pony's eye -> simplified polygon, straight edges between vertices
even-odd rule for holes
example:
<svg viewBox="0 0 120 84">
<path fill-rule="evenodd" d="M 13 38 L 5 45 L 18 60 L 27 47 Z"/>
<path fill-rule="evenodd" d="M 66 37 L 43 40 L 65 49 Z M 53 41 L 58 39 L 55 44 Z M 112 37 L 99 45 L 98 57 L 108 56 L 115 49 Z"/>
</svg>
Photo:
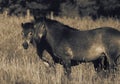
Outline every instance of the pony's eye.
<svg viewBox="0 0 120 84">
<path fill-rule="evenodd" d="M 23 31 L 22 33 L 21 31 L 21 35 L 24 35 Z"/>
<path fill-rule="evenodd" d="M 32 36 L 32 32 L 28 32 L 30 33 L 27 35 Z"/>
</svg>

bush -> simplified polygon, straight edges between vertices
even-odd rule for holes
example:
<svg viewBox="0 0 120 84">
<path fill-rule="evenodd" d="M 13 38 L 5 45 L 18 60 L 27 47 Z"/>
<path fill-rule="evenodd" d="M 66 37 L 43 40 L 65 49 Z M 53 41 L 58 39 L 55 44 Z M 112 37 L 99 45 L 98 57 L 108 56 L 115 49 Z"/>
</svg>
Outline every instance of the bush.
<svg viewBox="0 0 120 84">
<path fill-rule="evenodd" d="M 101 17 L 99 16 L 112 17 L 120 17 L 120 1 L 118 0 L 33 0 L 35 1 L 31 0 L 0 0 L 0 12 L 2 12 L 7 9 L 8 10 L 8 14 L 11 15 L 26 15 L 27 8 L 28 10 L 29 8 L 31 15 L 36 16 L 38 16 L 50 14 L 51 10 L 54 14 L 55 15 L 65 16 L 72 17 L 77 17 L 81 16 L 82 17 L 86 16 L 90 16 L 94 18 Z"/>
</svg>

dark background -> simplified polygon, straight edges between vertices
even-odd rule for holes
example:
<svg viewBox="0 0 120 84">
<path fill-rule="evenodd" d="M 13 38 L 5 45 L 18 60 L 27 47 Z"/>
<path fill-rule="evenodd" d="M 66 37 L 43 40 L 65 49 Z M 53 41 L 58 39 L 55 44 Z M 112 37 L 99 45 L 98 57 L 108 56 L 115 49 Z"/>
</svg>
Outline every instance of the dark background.
<svg viewBox="0 0 120 84">
<path fill-rule="evenodd" d="M 120 18 L 120 0 L 0 0 L 0 13 L 1 13 L 5 10 L 7 10 L 9 15 L 13 15 L 22 16 L 26 15 L 26 10 L 29 9 L 30 9 L 30 14 L 34 16 L 38 16 L 49 15 L 52 11 L 54 15 L 59 16 L 75 17 L 79 17 L 90 16 L 94 19 L 98 18 L 102 16 L 103 17 L 109 17 Z"/>
</svg>

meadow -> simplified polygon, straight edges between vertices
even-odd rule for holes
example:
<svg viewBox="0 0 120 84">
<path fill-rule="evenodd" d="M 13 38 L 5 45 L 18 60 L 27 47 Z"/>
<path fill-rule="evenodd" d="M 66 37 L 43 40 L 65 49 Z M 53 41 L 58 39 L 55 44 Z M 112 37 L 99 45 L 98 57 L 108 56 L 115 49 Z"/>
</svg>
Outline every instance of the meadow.
<svg viewBox="0 0 120 84">
<path fill-rule="evenodd" d="M 21 17 L 11 16 L 7 16 L 3 14 L 0 14 L 0 84 L 120 84 L 120 71 L 118 71 L 113 74 L 108 74 L 110 75 L 106 77 L 102 77 L 101 74 L 106 74 L 104 73 L 99 73 L 99 74 L 95 72 L 94 67 L 92 63 L 82 63 L 78 65 L 72 67 L 72 79 L 73 80 L 69 81 L 64 74 L 63 70 L 63 66 L 61 64 L 57 64 L 55 65 L 56 73 L 53 68 L 46 65 L 39 57 L 36 52 L 36 48 L 31 45 L 28 50 L 24 50 L 22 46 L 22 42 L 23 42 L 21 34 L 22 29 L 21 27 L 21 23 L 28 22 L 32 20 L 33 19 L 31 16 Z M 95 29 L 95 28 L 107 26 L 116 28 L 116 29 L 120 30 L 120 21 L 112 18 L 106 18 L 108 19 L 102 18 L 101 18 L 95 21 L 88 17 L 80 18 L 75 18 L 59 17 L 55 17 L 52 19 L 54 19 L 72 27 L 76 28 L 80 30 L 84 30 Z M 52 60 L 50 56 L 46 51 L 44 55 L 46 57 L 52 62 Z"/>
</svg>

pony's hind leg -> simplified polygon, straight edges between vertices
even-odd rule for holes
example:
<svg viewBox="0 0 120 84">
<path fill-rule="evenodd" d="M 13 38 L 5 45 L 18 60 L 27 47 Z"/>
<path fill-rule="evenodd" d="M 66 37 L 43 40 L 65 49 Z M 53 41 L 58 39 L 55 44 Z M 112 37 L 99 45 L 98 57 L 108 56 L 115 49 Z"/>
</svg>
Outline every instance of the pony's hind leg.
<svg viewBox="0 0 120 84">
<path fill-rule="evenodd" d="M 104 53 L 102 53 L 99 58 L 93 61 L 94 67 L 97 72 L 103 71 L 105 69 L 106 65 L 105 62 L 106 64 L 106 59 L 107 59 Z"/>
<path fill-rule="evenodd" d="M 104 65 L 105 61 L 105 56 L 103 56 L 99 58 L 98 59 L 93 61 L 94 67 L 97 72 L 99 72 L 103 70 L 104 70 L 105 64 Z"/>
<path fill-rule="evenodd" d="M 115 61 L 112 57 L 112 56 L 106 55 L 107 59 L 106 63 L 107 62 L 108 63 L 107 66 L 106 70 L 108 70 L 111 74 L 111 72 L 114 73 L 115 71 L 115 65 L 116 67 Z M 115 56 L 113 56 L 113 57 L 114 57 Z"/>
</svg>

